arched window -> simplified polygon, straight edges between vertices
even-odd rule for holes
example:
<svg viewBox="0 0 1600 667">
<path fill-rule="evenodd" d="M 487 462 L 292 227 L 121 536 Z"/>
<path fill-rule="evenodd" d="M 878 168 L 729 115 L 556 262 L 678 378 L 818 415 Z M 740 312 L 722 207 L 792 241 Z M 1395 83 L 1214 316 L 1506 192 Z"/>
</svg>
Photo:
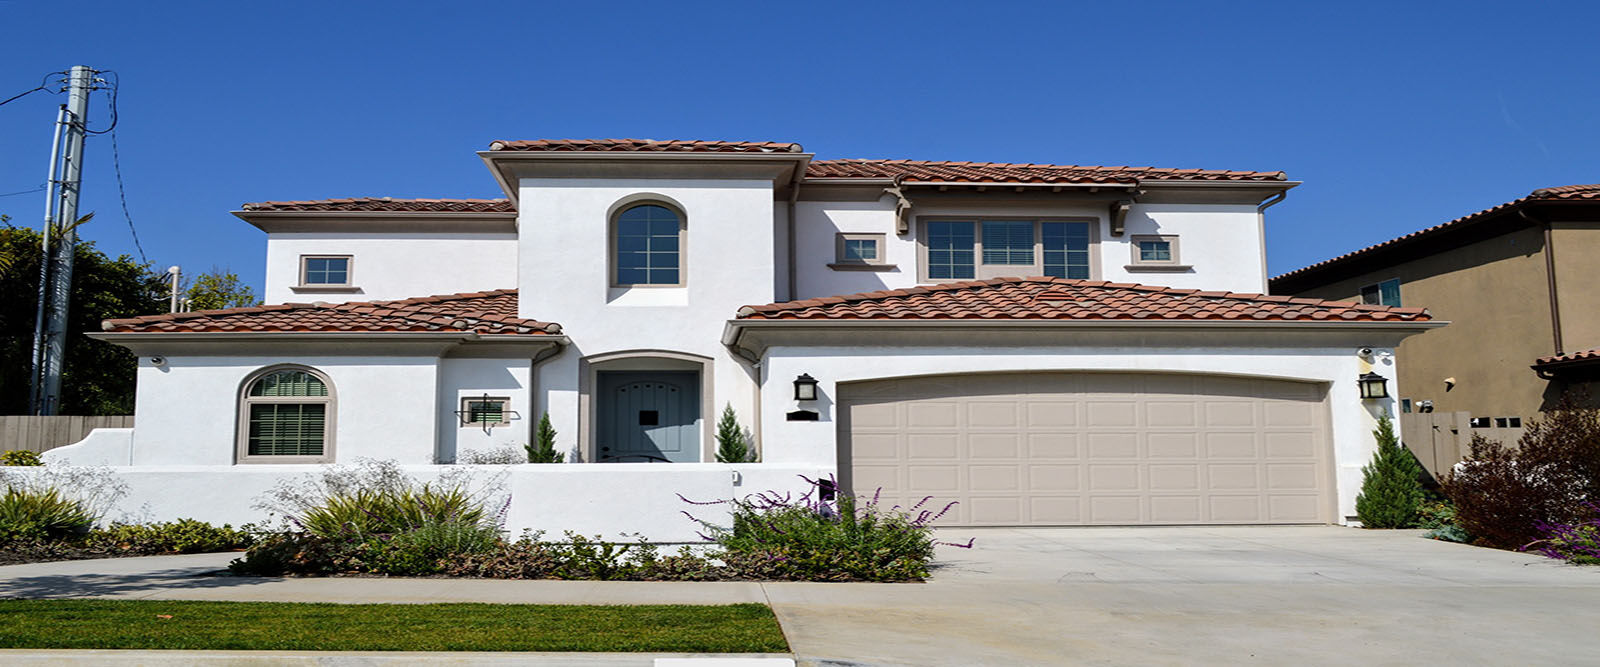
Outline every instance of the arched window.
<svg viewBox="0 0 1600 667">
<path fill-rule="evenodd" d="M 614 224 L 614 259 L 613 285 L 620 287 L 640 285 L 678 286 L 683 284 L 682 248 L 685 234 L 684 218 L 676 211 L 660 204 L 647 203 L 630 206 L 618 214 Z"/>
<path fill-rule="evenodd" d="M 246 382 L 241 400 L 239 446 L 239 460 L 249 462 L 331 462 L 334 407 L 333 395 L 326 377 L 312 369 L 301 367 L 276 367 L 261 372 Z"/>
</svg>

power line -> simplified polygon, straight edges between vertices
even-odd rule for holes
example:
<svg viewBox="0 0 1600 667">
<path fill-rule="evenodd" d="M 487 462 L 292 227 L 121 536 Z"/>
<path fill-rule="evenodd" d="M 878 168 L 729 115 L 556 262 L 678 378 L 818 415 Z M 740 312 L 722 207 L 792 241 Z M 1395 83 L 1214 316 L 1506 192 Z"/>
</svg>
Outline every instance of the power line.
<svg viewBox="0 0 1600 667">
<path fill-rule="evenodd" d="M 45 190 L 45 185 L 41 185 L 33 189 L 9 193 L 0 194 L 0 197 L 5 197 L 36 193 Z"/>
<path fill-rule="evenodd" d="M 142 263 L 149 264 L 143 250 L 127 205 L 122 173 L 120 166 L 120 158 L 114 124 L 110 135 L 111 141 L 114 171 L 116 176 L 119 197 L 121 208 L 130 231 L 131 236 Z"/>
<path fill-rule="evenodd" d="M 46 75 L 41 83 L 38 87 L 20 93 L 0 102 L 0 106 L 4 105 L 21 98 L 36 92 L 48 90 L 49 79 L 51 75 L 63 73 L 59 72 L 53 72 Z"/>
<path fill-rule="evenodd" d="M 108 129 L 95 131 L 85 130 L 85 134 L 98 135 L 105 134 L 115 131 L 118 121 L 118 107 L 117 100 L 118 90 L 120 86 L 120 76 L 115 71 L 108 70 L 95 72 L 96 75 L 103 74 L 108 74 L 112 76 L 112 80 L 107 88 L 109 90 L 108 97 L 108 102 L 110 110 L 111 121 Z"/>
</svg>

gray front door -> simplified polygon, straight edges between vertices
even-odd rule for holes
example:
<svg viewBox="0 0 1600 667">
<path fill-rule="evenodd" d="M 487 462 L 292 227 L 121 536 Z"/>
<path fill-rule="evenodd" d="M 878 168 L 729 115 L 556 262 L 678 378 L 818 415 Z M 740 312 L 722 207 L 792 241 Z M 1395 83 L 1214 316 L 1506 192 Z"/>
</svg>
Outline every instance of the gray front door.
<svg viewBox="0 0 1600 667">
<path fill-rule="evenodd" d="M 698 374 L 693 372 L 599 372 L 597 460 L 601 462 L 696 462 L 700 460 L 700 407 Z"/>
</svg>

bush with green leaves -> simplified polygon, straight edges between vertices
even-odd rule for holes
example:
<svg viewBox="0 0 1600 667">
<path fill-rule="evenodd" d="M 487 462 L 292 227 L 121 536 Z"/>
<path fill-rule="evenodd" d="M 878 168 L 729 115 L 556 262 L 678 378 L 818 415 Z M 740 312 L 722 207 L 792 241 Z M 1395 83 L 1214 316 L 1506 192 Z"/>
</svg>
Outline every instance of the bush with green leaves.
<svg viewBox="0 0 1600 667">
<path fill-rule="evenodd" d="M 43 462 L 39 453 L 28 450 L 7 450 L 0 454 L 0 466 L 42 466 Z"/>
<path fill-rule="evenodd" d="M 1583 397 L 1567 396 L 1557 408 L 1546 412 L 1541 419 L 1529 423 L 1515 448 L 1474 436 L 1469 454 L 1443 481 L 1443 490 L 1455 505 L 1458 524 L 1472 536 L 1475 544 L 1515 550 L 1538 540 L 1548 539 L 1540 525 L 1580 525 L 1589 519 L 1589 503 L 1600 502 L 1600 410 L 1582 407 Z"/>
<path fill-rule="evenodd" d="M 191 519 L 183 518 L 175 521 L 146 524 L 131 524 L 115 523 L 102 529 L 93 530 L 85 536 L 84 547 L 126 554 L 158 554 L 175 553 L 179 554 L 223 552 L 248 548 L 256 541 L 250 526 L 237 529 L 228 524 L 218 526 Z"/>
<path fill-rule="evenodd" d="M 33 489 L 10 487 L 0 494 L 0 541 L 29 540 L 57 540 L 85 535 L 95 523 L 96 517 L 83 503 L 64 494 L 56 489 Z"/>
<path fill-rule="evenodd" d="M 1356 500 L 1356 512 L 1364 527 L 1381 529 L 1408 528 L 1416 525 L 1419 510 L 1426 495 L 1421 482 L 1423 471 L 1413 454 L 1400 443 L 1394 432 L 1392 421 L 1387 414 L 1378 419 L 1378 427 L 1373 433 L 1377 441 L 1377 449 L 1370 464 L 1363 467 L 1363 484 Z"/>
<path fill-rule="evenodd" d="M 563 463 L 564 454 L 556 450 L 556 441 L 557 433 L 550 420 L 549 415 L 546 411 L 542 416 L 537 426 L 534 443 L 525 445 L 527 452 L 527 462 L 532 463 Z"/>
<path fill-rule="evenodd" d="M 727 404 L 718 422 L 715 437 L 717 443 L 716 460 L 721 463 L 739 463 L 755 461 L 754 453 L 750 445 L 750 438 L 739 422 L 731 404 Z"/>
<path fill-rule="evenodd" d="M 1471 536 L 1457 524 L 1454 505 L 1447 500 L 1436 500 L 1423 503 L 1419 511 L 1418 528 L 1426 529 L 1425 538 L 1461 543 L 1471 543 Z"/>
</svg>

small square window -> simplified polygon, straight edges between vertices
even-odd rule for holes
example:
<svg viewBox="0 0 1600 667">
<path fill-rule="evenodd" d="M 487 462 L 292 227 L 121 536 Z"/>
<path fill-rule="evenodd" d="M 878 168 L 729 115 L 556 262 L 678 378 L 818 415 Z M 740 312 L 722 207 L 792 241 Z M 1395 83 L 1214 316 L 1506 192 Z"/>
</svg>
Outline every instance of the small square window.
<svg viewBox="0 0 1600 667">
<path fill-rule="evenodd" d="M 1521 428 L 1521 421 L 1520 417 L 1498 417 L 1494 419 L 1495 428 Z"/>
<path fill-rule="evenodd" d="M 1397 307 L 1401 307 L 1400 282 L 1397 278 L 1361 287 L 1360 296 L 1362 302 L 1369 305 L 1379 305 Z"/>
<path fill-rule="evenodd" d="M 346 286 L 350 284 L 350 268 L 351 258 L 346 256 L 302 256 L 301 284 L 308 286 Z"/>
<path fill-rule="evenodd" d="M 509 398 L 480 397 L 463 399 L 460 414 L 462 426 L 487 425 L 504 425 L 509 424 Z"/>
<path fill-rule="evenodd" d="M 638 425 L 643 426 L 655 426 L 659 425 L 659 410 L 640 410 L 638 413 Z"/>
<path fill-rule="evenodd" d="M 835 264 L 844 265 L 880 265 L 884 263 L 884 235 L 869 233 L 839 233 L 836 237 L 836 255 Z"/>
<path fill-rule="evenodd" d="M 1412 413 L 1413 409 L 1411 399 L 1407 398 L 1403 398 L 1400 402 L 1401 406 L 1401 413 Z"/>
<path fill-rule="evenodd" d="M 1487 417 L 1472 417 L 1469 421 L 1469 426 L 1472 428 L 1487 428 L 1491 427 L 1491 418 Z"/>
<path fill-rule="evenodd" d="M 1179 248 L 1178 237 L 1173 235 L 1147 235 L 1131 237 L 1133 260 L 1132 266 L 1167 265 L 1174 266 L 1178 264 L 1179 258 Z"/>
</svg>

